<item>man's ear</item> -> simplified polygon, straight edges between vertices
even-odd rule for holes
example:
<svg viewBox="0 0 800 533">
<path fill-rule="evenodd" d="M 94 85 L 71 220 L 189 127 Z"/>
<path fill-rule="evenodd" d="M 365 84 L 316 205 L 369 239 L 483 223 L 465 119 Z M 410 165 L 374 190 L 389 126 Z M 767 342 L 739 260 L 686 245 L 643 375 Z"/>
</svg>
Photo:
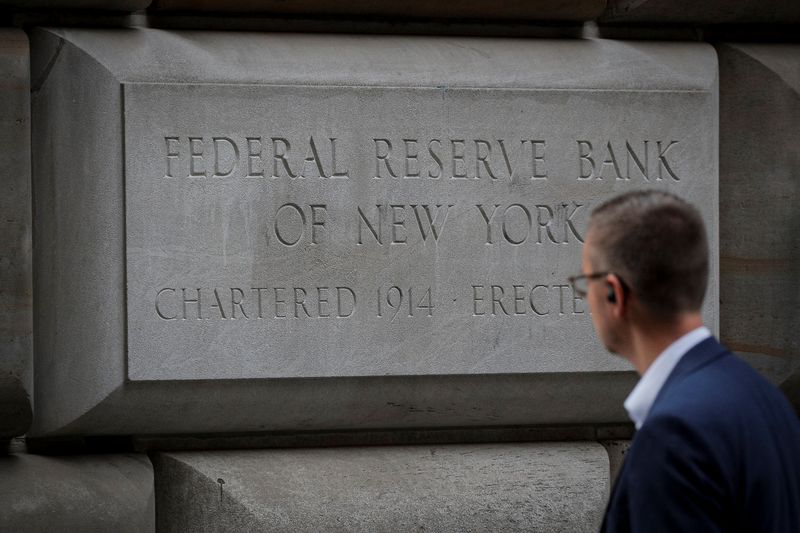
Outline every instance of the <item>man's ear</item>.
<svg viewBox="0 0 800 533">
<path fill-rule="evenodd" d="M 627 305 L 626 294 L 622 283 L 619 277 L 612 273 L 607 275 L 605 280 L 608 292 L 607 295 L 607 301 L 610 306 L 612 306 L 612 314 L 619 319 L 625 316 L 627 309 Z"/>
</svg>

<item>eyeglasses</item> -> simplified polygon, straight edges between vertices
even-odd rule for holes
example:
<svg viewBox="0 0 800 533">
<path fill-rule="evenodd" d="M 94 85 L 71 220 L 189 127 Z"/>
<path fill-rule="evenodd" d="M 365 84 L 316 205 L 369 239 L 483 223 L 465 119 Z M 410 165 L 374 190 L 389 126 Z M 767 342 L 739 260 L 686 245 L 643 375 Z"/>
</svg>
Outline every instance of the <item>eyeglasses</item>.
<svg viewBox="0 0 800 533">
<path fill-rule="evenodd" d="M 570 283 L 575 294 L 582 298 L 586 297 L 588 293 L 588 289 L 589 281 L 602 278 L 613 273 L 608 271 L 607 271 L 571 276 L 567 278 Z M 618 274 L 617 277 L 622 285 L 623 291 L 627 291 L 628 287 L 622 278 Z"/>
</svg>

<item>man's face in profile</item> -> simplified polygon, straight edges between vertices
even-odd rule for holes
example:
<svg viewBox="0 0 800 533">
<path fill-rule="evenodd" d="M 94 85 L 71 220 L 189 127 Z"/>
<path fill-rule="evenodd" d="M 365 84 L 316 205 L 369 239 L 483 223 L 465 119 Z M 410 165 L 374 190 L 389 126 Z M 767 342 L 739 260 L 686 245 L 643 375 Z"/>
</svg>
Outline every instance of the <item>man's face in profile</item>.
<svg viewBox="0 0 800 533">
<path fill-rule="evenodd" d="M 615 348 L 617 336 L 613 330 L 613 317 L 610 312 L 611 306 L 607 298 L 609 286 L 604 278 L 587 280 L 587 294 L 586 298 L 591 314 L 594 328 L 599 339 L 610 353 L 618 353 Z M 582 275 L 589 275 L 597 272 L 597 262 L 598 252 L 595 246 L 593 232 L 589 230 L 582 250 Z"/>
</svg>

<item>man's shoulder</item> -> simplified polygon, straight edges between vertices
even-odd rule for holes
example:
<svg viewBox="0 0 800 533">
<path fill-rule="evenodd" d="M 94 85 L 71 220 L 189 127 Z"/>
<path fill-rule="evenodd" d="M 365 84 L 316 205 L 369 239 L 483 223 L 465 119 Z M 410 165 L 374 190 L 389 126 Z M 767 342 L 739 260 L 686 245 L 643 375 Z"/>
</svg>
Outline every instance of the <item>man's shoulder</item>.
<svg viewBox="0 0 800 533">
<path fill-rule="evenodd" d="M 749 411 L 770 408 L 788 412 L 792 410 L 782 393 L 749 365 L 711 338 L 686 354 L 664 386 L 653 407 L 652 415 L 665 412 L 693 414 L 711 416 L 727 413 L 736 413 L 745 414 Z"/>
<path fill-rule="evenodd" d="M 736 449 L 755 450 L 768 444 L 800 448 L 800 420 L 784 395 L 775 387 L 745 362 L 730 352 L 726 350 L 713 358 L 668 382 L 654 404 L 641 431 L 657 438 L 679 434 L 682 444 L 693 441 L 721 452 L 725 449 L 737 454 Z M 765 439 L 765 435 L 772 435 L 777 439 Z"/>
</svg>

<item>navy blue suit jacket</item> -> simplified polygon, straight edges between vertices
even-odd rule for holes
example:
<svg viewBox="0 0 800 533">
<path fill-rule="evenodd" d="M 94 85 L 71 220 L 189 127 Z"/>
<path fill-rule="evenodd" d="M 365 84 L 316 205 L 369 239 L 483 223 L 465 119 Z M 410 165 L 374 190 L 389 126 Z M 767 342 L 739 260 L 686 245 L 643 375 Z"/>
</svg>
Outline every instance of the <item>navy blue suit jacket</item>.
<svg viewBox="0 0 800 533">
<path fill-rule="evenodd" d="M 658 395 L 643 425 L 636 433 L 612 491 L 602 529 L 609 532 L 706 532 L 731 531 L 800 533 L 800 421 L 784 396 L 750 367 L 710 337 L 701 342 L 684 356 L 673 370 Z"/>
</svg>

